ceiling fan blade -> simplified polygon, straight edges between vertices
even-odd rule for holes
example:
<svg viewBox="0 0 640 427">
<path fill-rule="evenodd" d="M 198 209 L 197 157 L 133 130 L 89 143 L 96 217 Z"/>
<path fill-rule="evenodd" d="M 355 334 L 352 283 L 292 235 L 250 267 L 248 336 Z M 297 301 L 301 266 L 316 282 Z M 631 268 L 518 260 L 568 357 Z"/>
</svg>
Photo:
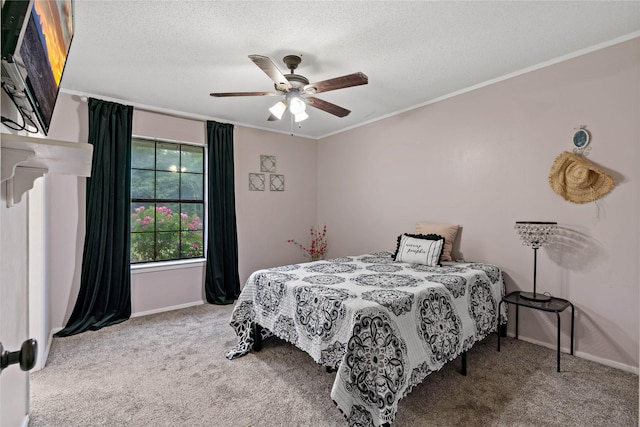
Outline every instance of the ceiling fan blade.
<svg viewBox="0 0 640 427">
<path fill-rule="evenodd" d="M 245 96 L 272 96 L 281 95 L 277 93 L 267 92 L 228 92 L 226 93 L 210 93 L 210 96 L 217 97 L 224 97 Z"/>
<path fill-rule="evenodd" d="M 278 90 L 287 90 L 293 87 L 270 58 L 265 56 L 259 55 L 249 55 L 249 58 L 268 76 L 273 80 Z"/>
<path fill-rule="evenodd" d="M 351 74 L 342 76 L 306 85 L 303 89 L 305 93 L 314 94 L 344 88 L 367 84 L 368 82 L 368 76 L 361 72 Z"/>
<path fill-rule="evenodd" d="M 308 97 L 304 100 L 306 100 L 307 104 L 311 106 L 319 109 L 334 115 L 338 117 L 344 117 L 350 114 L 350 110 L 344 108 L 334 104 L 315 97 Z"/>
</svg>

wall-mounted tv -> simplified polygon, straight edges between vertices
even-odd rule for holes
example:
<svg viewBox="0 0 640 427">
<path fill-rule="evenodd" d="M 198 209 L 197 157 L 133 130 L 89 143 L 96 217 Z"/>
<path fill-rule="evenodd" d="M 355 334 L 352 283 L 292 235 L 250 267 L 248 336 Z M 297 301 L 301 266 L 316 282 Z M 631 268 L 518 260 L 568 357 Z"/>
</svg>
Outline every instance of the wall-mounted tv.
<svg viewBox="0 0 640 427">
<path fill-rule="evenodd" d="M 2 25 L 1 29 L 2 51 L 2 87 L 12 100 L 25 121 L 25 126 L 34 127 L 46 135 L 48 132 L 61 81 L 74 32 L 74 0 L 4 0 L 2 7 Z"/>
</svg>

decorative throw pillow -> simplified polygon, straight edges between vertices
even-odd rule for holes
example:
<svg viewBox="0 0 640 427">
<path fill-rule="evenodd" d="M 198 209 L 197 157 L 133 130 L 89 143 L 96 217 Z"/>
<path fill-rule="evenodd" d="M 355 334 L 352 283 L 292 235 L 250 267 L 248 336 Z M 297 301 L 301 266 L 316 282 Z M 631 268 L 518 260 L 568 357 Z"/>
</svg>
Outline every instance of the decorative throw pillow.
<svg viewBox="0 0 640 427">
<path fill-rule="evenodd" d="M 459 225 L 447 224 L 440 224 L 421 222 L 416 223 L 416 232 L 422 234 L 429 234 L 431 233 L 440 235 L 444 237 L 444 248 L 441 260 L 444 261 L 452 261 L 452 257 L 451 254 L 453 245 L 460 227 Z"/>
<path fill-rule="evenodd" d="M 394 260 L 396 258 L 400 247 L 401 240 L 403 236 L 406 236 L 419 239 L 434 240 L 444 239 L 444 237 L 440 235 L 434 234 L 418 234 L 402 233 L 404 234 L 398 236 L 397 238 L 397 242 L 396 249 L 393 255 Z"/>
<path fill-rule="evenodd" d="M 406 233 L 398 237 L 398 246 L 394 257 L 395 261 L 419 264 L 423 264 L 429 266 L 439 266 L 445 240 L 442 236 L 433 235 L 433 234 L 427 236 L 423 235 L 411 235 Z"/>
</svg>

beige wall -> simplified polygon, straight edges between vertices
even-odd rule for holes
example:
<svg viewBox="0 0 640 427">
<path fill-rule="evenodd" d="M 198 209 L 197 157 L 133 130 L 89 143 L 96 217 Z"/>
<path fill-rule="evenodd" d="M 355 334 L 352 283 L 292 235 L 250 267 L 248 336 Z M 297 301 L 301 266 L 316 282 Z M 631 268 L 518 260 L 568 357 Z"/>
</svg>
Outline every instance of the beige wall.
<svg viewBox="0 0 640 427">
<path fill-rule="evenodd" d="M 304 259 L 300 250 L 287 242 L 288 238 L 306 241 L 309 227 L 316 224 L 317 158 L 316 141 L 289 135 L 264 131 L 237 126 L 235 136 L 237 143 L 235 147 L 236 205 L 238 228 L 240 281 L 243 284 L 251 273 L 257 269 L 303 261 Z M 285 192 L 269 192 L 268 172 L 266 176 L 266 191 L 248 191 L 248 173 L 260 173 L 260 154 L 276 156 L 276 173 L 285 175 Z"/>
<path fill-rule="evenodd" d="M 318 220 L 328 224 L 331 235 L 330 256 L 338 256 L 394 248 L 397 234 L 414 231 L 415 221 L 449 222 L 463 225 L 460 248 L 465 259 L 496 263 L 506 271 L 508 291 L 532 289 L 533 249 L 521 245 L 513 226 L 516 220 L 557 220 L 562 230 L 560 242 L 538 252 L 538 290 L 571 300 L 576 306 L 575 345 L 579 355 L 638 369 L 640 221 L 640 38 L 510 79 L 321 140 L 318 147 Z M 572 150 L 572 129 L 584 124 L 592 135 L 590 159 L 616 178 L 619 185 L 597 204 L 576 205 L 565 201 L 551 190 L 547 178 L 554 158 L 564 150 Z M 555 347 L 555 316 L 521 310 L 521 333 L 526 338 Z M 563 314 L 563 346 L 568 347 L 569 317 Z"/>
</svg>

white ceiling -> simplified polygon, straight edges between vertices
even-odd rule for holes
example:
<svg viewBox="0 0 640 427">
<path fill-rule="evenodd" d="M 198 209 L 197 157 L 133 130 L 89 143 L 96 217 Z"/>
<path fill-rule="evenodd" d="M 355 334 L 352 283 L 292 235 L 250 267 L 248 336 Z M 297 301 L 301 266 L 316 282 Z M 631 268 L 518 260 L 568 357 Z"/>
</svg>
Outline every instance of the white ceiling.
<svg viewBox="0 0 640 427">
<path fill-rule="evenodd" d="M 445 96 L 598 46 L 640 35 L 640 1 L 634 1 L 534 1 L 462 2 L 428 1 L 406 2 L 357 1 L 353 2 L 321 1 L 256 2 L 230 1 L 99 1 L 77 0 L 75 6 L 75 33 L 61 87 L 66 92 L 121 101 L 132 105 L 289 133 L 292 127 L 288 112 L 280 122 L 267 122 L 268 109 L 279 98 L 263 97 L 212 98 L 209 92 L 273 91 L 273 83 L 248 57 L 249 53 L 268 56 L 287 74 L 282 58 L 289 54 L 302 55 L 302 63 L 296 71 L 314 82 L 360 71 L 368 76 L 370 84 L 317 94 L 318 98 L 337 104 L 352 111 L 348 117 L 339 118 L 314 108 L 307 108 L 310 118 L 292 129 L 298 135 L 319 138 L 421 105 Z"/>
</svg>

